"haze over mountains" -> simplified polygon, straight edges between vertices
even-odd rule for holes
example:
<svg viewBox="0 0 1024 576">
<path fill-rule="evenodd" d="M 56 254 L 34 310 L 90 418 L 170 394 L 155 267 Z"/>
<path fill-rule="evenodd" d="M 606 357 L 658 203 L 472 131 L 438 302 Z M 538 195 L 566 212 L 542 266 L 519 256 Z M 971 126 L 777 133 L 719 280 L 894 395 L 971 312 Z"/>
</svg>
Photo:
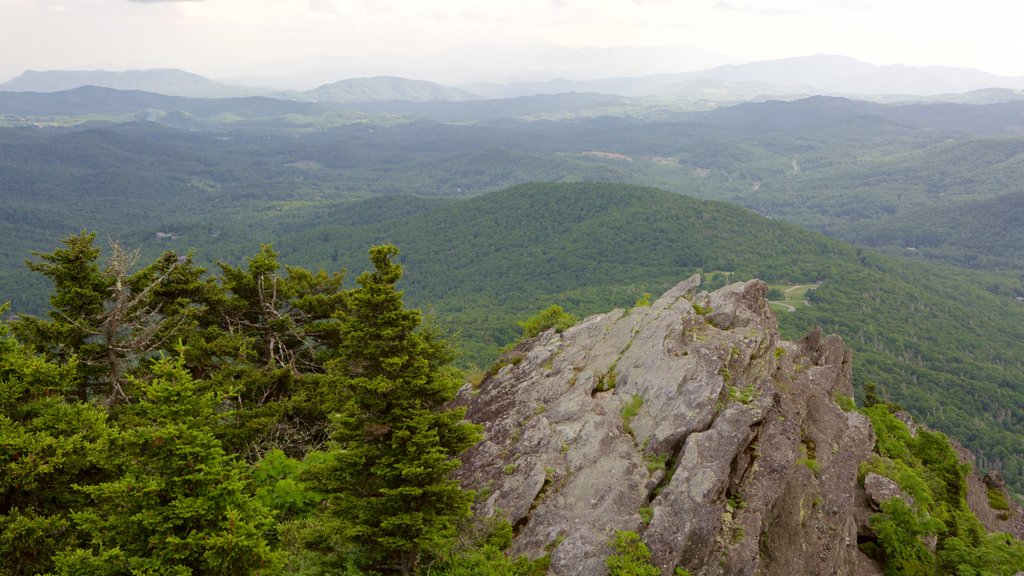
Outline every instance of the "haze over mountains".
<svg viewBox="0 0 1024 576">
<path fill-rule="evenodd" d="M 0 85 L 0 92 L 55 92 L 90 86 L 199 98 L 221 98 L 259 95 L 282 99 L 341 103 L 391 101 L 425 102 L 524 97 L 537 95 L 582 92 L 651 99 L 686 99 L 720 104 L 776 98 L 791 99 L 811 95 L 841 95 L 880 100 L 919 99 L 990 102 L 1019 99 L 1024 88 L 1024 77 L 1000 76 L 972 69 L 935 66 L 917 67 L 899 65 L 875 66 L 846 56 L 823 55 L 727 65 L 691 72 L 582 79 L 555 78 L 525 82 L 477 82 L 454 86 L 390 76 L 344 79 L 303 91 L 283 91 L 219 82 L 188 72 L 170 69 L 111 71 L 29 71 Z"/>
<path fill-rule="evenodd" d="M 30 72 L 0 86 L 0 233 L 8 248 L 0 256 L 0 297 L 13 300 L 12 310 L 44 311 L 47 288 L 23 269 L 24 255 L 51 247 L 62 235 L 87 229 L 141 248 L 151 257 L 166 249 L 194 250 L 200 261 L 241 263 L 263 241 L 304 266 L 340 268 L 369 244 L 392 240 L 402 247 L 410 299 L 462 330 L 468 357 L 483 365 L 514 335 L 516 320 L 553 301 L 579 314 L 622 305 L 698 270 L 713 278 L 722 271 L 815 289 L 812 304 L 784 315 L 783 327 L 798 332 L 820 324 L 845 335 L 857 350 L 858 382 L 873 381 L 932 424 L 957 433 L 988 464 L 1021 476 L 1023 423 L 1002 407 L 1018 405 L 1022 386 L 1019 346 L 1024 293 L 1020 181 L 1024 158 L 1024 80 L 953 68 L 878 66 L 839 56 L 818 55 L 671 74 L 452 86 L 391 76 L 346 79 L 301 91 L 262 91 L 215 81 L 179 70 Z M 577 196 L 546 206 L 560 190 L 535 183 L 585 183 Z M 963 398 L 938 401 L 943 390 L 959 390 L 974 403 L 959 413 Z M 640 193 L 620 185 L 630 182 L 666 190 Z M 604 265 L 579 268 L 601 260 L 578 250 L 599 248 Z M 671 193 L 739 204 L 699 203 Z M 589 213 L 598 214 L 574 229 L 568 224 Z M 782 221 L 826 234 L 831 240 L 802 231 Z M 680 246 L 681 229 L 697 234 Z M 910 258 L 881 257 L 872 248 Z M 513 193 L 496 191 L 531 182 Z M 758 230 L 777 231 L 759 241 Z"/>
</svg>

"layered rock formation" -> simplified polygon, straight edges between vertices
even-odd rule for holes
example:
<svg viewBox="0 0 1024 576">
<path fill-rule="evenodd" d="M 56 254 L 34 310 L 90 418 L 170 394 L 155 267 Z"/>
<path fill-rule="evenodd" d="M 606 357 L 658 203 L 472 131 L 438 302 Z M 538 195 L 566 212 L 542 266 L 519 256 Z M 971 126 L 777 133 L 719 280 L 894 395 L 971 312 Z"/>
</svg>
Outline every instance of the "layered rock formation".
<svg viewBox="0 0 1024 576">
<path fill-rule="evenodd" d="M 507 516 L 515 531 L 512 554 L 551 555 L 550 575 L 590 575 L 606 573 L 604 560 L 616 530 L 637 531 L 653 553 L 652 562 L 668 575 L 678 566 L 697 574 L 877 574 L 880 569 L 858 550 L 858 538 L 871 538 L 867 522 L 874 504 L 858 481 L 858 464 L 869 457 L 875 440 L 869 421 L 859 413 L 841 408 L 852 397 L 850 356 L 839 337 L 812 333 L 799 342 L 782 341 L 766 298 L 767 287 L 761 281 L 733 284 L 710 294 L 697 292 L 697 275 L 671 289 L 650 306 L 589 317 L 560 335 L 552 329 L 506 353 L 504 366 L 474 389 L 464 389 L 458 401 L 468 407 L 468 419 L 484 424 L 486 439 L 466 453 L 459 475 L 465 486 L 482 491 L 475 513 L 484 516 Z"/>
</svg>

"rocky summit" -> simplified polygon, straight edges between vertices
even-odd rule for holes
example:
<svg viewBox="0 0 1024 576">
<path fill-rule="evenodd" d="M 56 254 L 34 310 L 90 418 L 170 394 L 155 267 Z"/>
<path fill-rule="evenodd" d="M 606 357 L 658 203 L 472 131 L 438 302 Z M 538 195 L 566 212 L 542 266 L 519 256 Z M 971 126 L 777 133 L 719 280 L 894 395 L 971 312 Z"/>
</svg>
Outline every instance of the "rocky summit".
<svg viewBox="0 0 1024 576">
<path fill-rule="evenodd" d="M 462 389 L 458 402 L 468 408 L 468 418 L 484 426 L 484 440 L 465 454 L 458 475 L 464 486 L 479 490 L 475 513 L 480 517 L 505 517 L 513 526 L 512 554 L 550 555 L 550 575 L 596 575 L 608 573 L 605 562 L 617 531 L 636 531 L 652 553 L 651 563 L 668 576 L 681 567 L 696 575 L 743 574 L 881 574 L 880 566 L 858 548 L 875 537 L 868 520 L 886 498 L 905 497 L 887 477 L 859 477 L 859 465 L 870 457 L 876 438 L 868 417 L 852 409 L 851 355 L 838 336 L 813 332 L 798 342 L 783 341 L 766 298 L 767 286 L 759 281 L 732 284 L 711 293 L 697 291 L 701 280 L 697 275 L 678 284 L 650 305 L 593 316 L 558 334 L 553 328 L 511 349 L 479 385 Z M 976 512 L 989 529 L 1020 533 L 1020 511 L 1015 505 L 1009 513 Z M 971 478 L 969 500 L 975 511 L 989 507 L 984 492 L 999 480 Z"/>
</svg>

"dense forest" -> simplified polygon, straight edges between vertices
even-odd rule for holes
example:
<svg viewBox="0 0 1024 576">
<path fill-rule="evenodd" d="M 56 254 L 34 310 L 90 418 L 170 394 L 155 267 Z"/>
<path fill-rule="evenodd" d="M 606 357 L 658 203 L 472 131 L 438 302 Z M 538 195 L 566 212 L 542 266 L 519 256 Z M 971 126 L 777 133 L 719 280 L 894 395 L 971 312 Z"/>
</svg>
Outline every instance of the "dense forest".
<svg viewBox="0 0 1024 576">
<path fill-rule="evenodd" d="M 579 316 L 630 305 L 645 292 L 657 293 L 690 274 L 702 273 L 720 283 L 730 273 L 733 280 L 757 277 L 781 284 L 822 285 L 808 294 L 813 304 L 779 316 L 784 333 L 793 339 L 817 325 L 842 335 L 855 350 L 857 389 L 871 382 L 931 425 L 950 434 L 977 453 L 982 467 L 1001 469 L 1018 492 L 1024 464 L 1019 444 L 1024 424 L 1010 406 L 1022 404 L 1024 373 L 1018 353 L 1024 322 L 1024 307 L 1015 298 L 1024 293 L 1021 280 L 1004 272 L 974 271 L 888 256 L 846 245 L 782 222 L 766 219 L 727 203 L 701 201 L 668 192 L 620 185 L 582 183 L 529 185 L 463 200 L 388 195 L 327 206 L 312 204 L 282 212 L 249 213 L 250 228 L 229 229 L 207 221 L 168 227 L 181 239 L 139 239 L 146 258 L 156 258 L 162 250 L 179 245 L 194 247 L 196 261 L 208 267 L 214 259 L 241 265 L 252 251 L 251 229 L 260 229 L 288 261 L 305 267 L 360 270 L 365 266 L 353 256 L 372 244 L 393 243 L 403 248 L 402 260 L 411 270 L 402 283 L 413 305 L 428 308 L 444 330 L 457 333 L 463 352 L 459 366 L 487 368 L 501 347 L 518 337 L 516 322 L 553 303 Z M 19 283 L 11 292 L 14 309 L 40 313 L 30 297 L 45 298 L 46 284 L 18 272 Z"/>
<path fill-rule="evenodd" d="M 858 401 L 904 408 L 976 452 L 981 470 L 1001 470 L 1014 493 L 1024 493 L 1024 363 L 1024 259 L 1019 176 L 1024 164 L 1024 103 L 887 105 L 824 97 L 687 112 L 609 95 L 568 94 L 470 102 L 379 102 L 341 106 L 260 98 L 196 99 L 89 88 L 40 97 L 0 93 L 0 238 L 0 302 L 5 302 L 0 368 L 4 430 L 3 555 L 18 559 L 12 574 L 162 572 L 139 552 L 159 538 L 183 573 L 212 573 L 231 558 L 258 571 L 311 574 L 340 569 L 468 574 L 489 562 L 492 573 L 543 571 L 541 566 L 499 554 L 509 526 L 467 526 L 468 496 L 442 480 L 477 432 L 441 408 L 467 375 L 484 374 L 502 349 L 522 337 L 520 323 L 553 304 L 577 317 L 632 305 L 692 274 L 702 274 L 705 289 L 758 276 L 782 291 L 800 288 L 807 300 L 777 316 L 784 337 L 797 338 L 816 326 L 840 334 L 852 349 Z M 399 411 L 410 430 L 436 417 L 453 436 L 417 450 L 432 494 L 446 501 L 435 520 L 396 519 L 395 531 L 417 523 L 415 536 L 372 533 L 340 520 L 366 513 L 352 491 L 365 485 L 405 499 L 410 492 L 387 482 L 419 472 L 378 469 L 381 479 L 341 475 L 357 465 L 337 452 L 375 429 L 391 442 L 390 410 Z M 385 406 L 360 404 L 356 390 L 389 390 L 393 379 L 427 388 Z M 396 463 L 403 459 L 370 441 L 364 458 Z M 174 502 L 179 519 L 154 519 L 153 502 Z M 150 461 L 172 435 L 188 448 Z M 352 345 L 353 339 L 382 339 L 378 352 Z M 223 541 L 225 525 L 239 526 L 238 540 Z M 394 316 L 370 313 L 386 301 Z M 387 552 L 366 542 L 388 540 Z M 346 268 L 357 281 L 345 288 Z"/>
<path fill-rule="evenodd" d="M 420 312 L 405 308 L 395 285 L 402 274 L 390 245 L 370 250 L 374 270 L 358 276 L 356 288 L 342 288 L 342 276 L 281 267 L 270 247 L 264 247 L 243 269 L 222 265 L 217 278 L 208 278 L 187 258 L 170 253 L 136 270 L 133 253 L 115 246 L 104 264 L 90 234 L 67 237 L 64 247 L 40 256 L 31 266 L 55 283 L 49 317 L 20 316 L 0 333 L 0 371 L 3 485 L 0 491 L 0 574 L 183 574 L 322 573 L 333 568 L 412 574 L 427 560 L 455 568 L 461 562 L 450 548 L 457 525 L 467 516 L 472 496 L 448 477 L 460 453 L 478 439 L 478 428 L 462 421 L 462 411 L 444 409 L 461 384 L 447 343 L 422 324 Z"/>
<path fill-rule="evenodd" d="M 732 280 L 758 277 L 771 283 L 821 285 L 808 293 L 812 304 L 778 316 L 785 336 L 797 339 L 816 325 L 841 335 L 854 350 L 855 381 L 859 389 L 870 382 L 933 426 L 953 435 L 975 451 L 984 467 L 1000 468 L 1015 487 L 1023 471 L 1020 439 L 1024 424 L 1010 407 L 1024 402 L 1024 371 L 1017 351 L 1024 336 L 1024 308 L 1015 298 L 1022 285 L 998 275 L 890 257 L 837 242 L 782 222 L 765 219 L 731 204 L 702 201 L 649 188 L 594 184 L 525 185 L 455 203 L 425 204 L 420 214 L 390 218 L 385 215 L 395 199 L 359 202 L 359 216 L 372 224 L 350 226 L 330 212 L 321 216 L 313 230 L 281 235 L 278 246 L 285 258 L 310 266 L 331 260 L 333 253 L 353 254 L 369 243 L 392 242 L 401 247 L 409 271 L 405 285 L 412 303 L 433 309 L 444 327 L 458 331 L 465 351 L 461 362 L 487 368 L 499 348 L 518 337 L 516 322 L 553 303 L 579 316 L 632 305 L 645 292 L 658 293 L 693 273 L 703 273 L 709 288 L 723 283 L 727 271 Z M 340 256 L 340 263 L 355 269 L 359 264 Z"/>
<path fill-rule="evenodd" d="M 481 430 L 448 405 L 463 382 L 451 345 L 418 310 L 407 308 L 396 285 L 404 274 L 396 247 L 382 244 L 369 250 L 371 268 L 346 289 L 344 275 L 282 265 L 271 246 L 263 246 L 242 268 L 223 263 L 210 275 L 189 258 L 168 251 L 147 265 L 138 265 L 138 254 L 113 243 L 103 258 L 92 233 L 66 237 L 61 248 L 35 255 L 28 266 L 52 282 L 51 309 L 46 316 L 19 315 L 0 327 L 0 557 L 0 574 L 233 574 L 498 574 L 531 576 L 545 573 L 547 558 L 510 558 L 505 553 L 513 528 L 499 518 L 473 519 L 469 512 L 474 496 L 450 478 L 462 452 L 479 440 Z M 913 508 L 894 498 L 871 520 L 880 538 L 864 550 L 884 563 L 887 574 L 1010 574 L 1024 567 L 1024 544 L 1000 534 L 988 534 L 964 503 L 966 468 L 941 434 L 922 430 L 912 436 L 892 414 L 894 408 L 870 389 L 865 405 L 880 440 L 870 469 L 894 477 L 919 502 Z M 635 534 L 619 532 L 609 543 L 608 569 L 613 576 L 659 573 L 647 561 L 649 553 Z M 564 314 L 545 314 L 522 323 L 524 339 L 566 319 Z M 925 534 L 938 537 L 934 551 L 922 544 Z"/>
</svg>

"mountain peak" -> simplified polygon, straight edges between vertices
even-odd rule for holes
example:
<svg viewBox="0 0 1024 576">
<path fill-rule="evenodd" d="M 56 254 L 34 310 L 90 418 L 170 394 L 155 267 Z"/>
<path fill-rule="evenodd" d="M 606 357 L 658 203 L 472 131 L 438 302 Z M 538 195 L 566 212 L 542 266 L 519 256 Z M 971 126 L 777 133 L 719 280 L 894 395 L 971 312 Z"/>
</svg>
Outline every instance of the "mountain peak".
<svg viewBox="0 0 1024 576">
<path fill-rule="evenodd" d="M 315 100 L 343 103 L 391 101 L 396 100 L 422 102 L 451 101 L 462 101 L 476 99 L 475 95 L 464 90 L 450 87 L 427 81 L 417 80 L 394 76 L 375 76 L 369 77 L 346 79 L 320 86 L 302 94 Z"/>
<path fill-rule="evenodd" d="M 698 574 L 881 574 L 880 566 L 857 545 L 879 538 L 870 519 L 888 498 L 908 499 L 897 482 L 878 472 L 862 484 L 857 479 L 863 464 L 872 461 L 876 435 L 870 416 L 852 410 L 851 354 L 837 335 L 823 336 L 818 329 L 797 342 L 782 341 L 761 280 L 729 285 L 711 293 L 699 292 L 699 275 L 679 283 L 650 305 L 593 316 L 560 333 L 553 328 L 509 351 L 475 390 L 464 389 L 460 397 L 469 418 L 484 425 L 485 439 L 465 454 L 458 475 L 467 487 L 485 489 L 488 496 L 477 504 L 476 513 L 483 517 L 505 514 L 515 529 L 511 552 L 535 557 L 550 553 L 550 573 L 557 576 L 603 574 L 611 535 L 616 531 L 636 531 L 652 553 L 651 563 L 667 576 L 680 567 Z M 973 477 L 967 500 L 993 518 L 981 480 Z M 1021 520 L 1021 510 L 1017 506 L 988 528 L 1006 530 Z M 921 431 L 904 412 L 913 434 Z M 884 411 L 887 424 L 903 426 Z M 956 459 L 954 448 L 946 445 L 946 454 Z"/>
<path fill-rule="evenodd" d="M 251 89 L 223 84 L 197 74 L 174 68 L 151 69 L 115 71 L 103 70 L 27 70 L 17 77 L 0 85 L 0 91 L 25 92 L 57 92 L 75 89 L 84 86 L 95 86 L 120 90 L 136 90 L 166 95 L 205 98 L 233 97 L 251 95 L 257 92 Z"/>
</svg>

